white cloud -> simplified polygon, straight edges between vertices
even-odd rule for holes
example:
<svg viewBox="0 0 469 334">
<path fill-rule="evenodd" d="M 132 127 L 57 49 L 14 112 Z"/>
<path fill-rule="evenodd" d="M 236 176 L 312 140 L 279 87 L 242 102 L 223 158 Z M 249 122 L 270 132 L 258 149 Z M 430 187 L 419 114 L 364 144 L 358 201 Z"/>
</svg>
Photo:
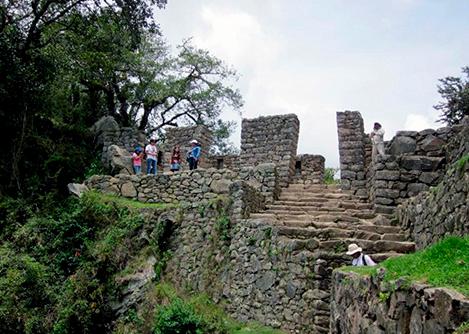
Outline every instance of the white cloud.
<svg viewBox="0 0 469 334">
<path fill-rule="evenodd" d="M 435 124 L 429 117 L 419 114 L 409 114 L 406 118 L 404 125 L 404 129 L 407 130 L 411 130 L 420 131 L 425 129 L 434 128 L 435 128 Z"/>
<path fill-rule="evenodd" d="M 226 1 L 206 0 L 189 0 L 182 2 L 169 2 L 173 9 L 162 23 L 165 36 L 171 35 L 173 45 L 185 37 L 193 36 L 195 45 L 205 48 L 235 68 L 241 76 L 238 85 L 246 102 L 242 117 L 288 113 L 298 114 L 301 124 L 298 152 L 325 155 L 327 166 L 338 166 L 338 154 L 335 112 L 339 110 L 358 110 L 362 113 L 367 131 L 371 130 L 372 122 L 381 122 L 386 130 L 386 140 L 391 139 L 395 132 L 404 129 L 419 130 L 438 127 L 433 121 L 438 117 L 432 107 L 439 99 L 436 88 L 437 79 L 458 71 L 467 57 L 469 49 L 461 42 L 467 34 L 457 25 L 458 38 L 453 38 L 451 24 L 440 26 L 434 16 L 439 15 L 439 9 L 420 0 L 393 0 L 388 3 L 361 1 L 353 4 L 340 0 L 320 4 L 305 0 L 294 4 L 277 0 L 261 2 L 249 0 Z M 427 16 L 414 16 L 416 6 L 427 14 Z M 227 112 L 225 117 L 239 121 L 239 115 Z M 239 129 L 233 142 L 239 143 Z"/>
</svg>

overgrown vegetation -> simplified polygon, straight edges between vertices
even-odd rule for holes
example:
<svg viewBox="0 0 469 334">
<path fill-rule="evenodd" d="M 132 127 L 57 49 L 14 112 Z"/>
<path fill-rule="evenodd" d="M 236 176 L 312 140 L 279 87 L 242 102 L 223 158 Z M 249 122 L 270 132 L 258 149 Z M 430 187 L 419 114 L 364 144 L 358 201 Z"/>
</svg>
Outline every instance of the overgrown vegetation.
<svg viewBox="0 0 469 334">
<path fill-rule="evenodd" d="M 0 299 L 0 333 L 100 333 L 107 332 L 114 315 L 109 305 L 109 300 L 120 296 L 113 276 L 125 269 L 131 259 L 139 255 L 142 249 L 160 261 L 165 261 L 163 246 L 170 226 L 164 221 L 151 225 L 140 213 L 140 206 L 93 192 L 88 192 L 81 199 L 71 198 L 52 210 L 36 211 L 38 207 L 30 207 L 14 210 L 10 207 L 18 203 L 13 200 L 3 198 L 0 212 L 5 219 L 2 231 L 10 231 L 10 235 L 3 238 L 0 247 L 0 288 L 2 292 Z M 136 237 L 139 233 L 145 230 L 152 234 L 152 243 Z M 166 209 L 161 205 L 155 208 L 152 204 L 153 209 L 162 211 Z"/>
<path fill-rule="evenodd" d="M 454 164 L 458 171 L 463 171 L 469 163 L 469 154 L 465 154 L 458 160 L 454 163 Z"/>
<path fill-rule="evenodd" d="M 430 247 L 412 254 L 404 255 L 399 257 L 387 259 L 376 267 L 348 267 L 347 270 L 355 271 L 362 274 L 375 275 L 380 268 L 385 268 L 385 275 L 384 280 L 388 282 L 403 278 L 411 282 L 419 282 L 426 283 L 436 286 L 453 288 L 469 297 L 469 237 L 449 237 Z"/>
<path fill-rule="evenodd" d="M 208 334 L 244 334 L 248 333 L 265 334 L 281 334 L 282 332 L 261 325 L 256 323 L 243 324 L 232 319 L 218 306 L 214 304 L 208 296 L 204 294 L 197 294 L 185 295 L 179 294 L 169 283 L 159 283 L 153 290 L 149 292 L 150 297 L 145 298 L 148 300 L 153 300 L 153 305 L 146 305 L 146 309 L 131 312 L 132 316 L 127 316 L 127 322 L 121 320 L 118 326 L 119 331 L 123 333 L 146 333 L 151 332 L 155 334 L 167 334 L 186 333 L 197 334 L 201 333 Z M 150 328 L 143 324 L 149 322 L 152 324 Z"/>
</svg>

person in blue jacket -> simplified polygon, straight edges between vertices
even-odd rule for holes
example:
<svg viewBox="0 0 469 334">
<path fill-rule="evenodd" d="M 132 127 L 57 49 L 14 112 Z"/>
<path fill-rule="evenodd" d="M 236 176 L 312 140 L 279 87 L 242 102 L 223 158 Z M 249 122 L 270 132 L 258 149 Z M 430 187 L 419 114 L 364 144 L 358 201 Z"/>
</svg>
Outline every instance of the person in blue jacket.
<svg viewBox="0 0 469 334">
<path fill-rule="evenodd" d="M 189 165 L 190 170 L 198 169 L 197 168 L 198 162 L 200 158 L 201 153 L 201 149 L 200 144 L 196 141 L 198 140 L 193 140 L 189 143 L 191 143 L 191 149 L 188 153 L 188 158 L 187 158 Z"/>
</svg>

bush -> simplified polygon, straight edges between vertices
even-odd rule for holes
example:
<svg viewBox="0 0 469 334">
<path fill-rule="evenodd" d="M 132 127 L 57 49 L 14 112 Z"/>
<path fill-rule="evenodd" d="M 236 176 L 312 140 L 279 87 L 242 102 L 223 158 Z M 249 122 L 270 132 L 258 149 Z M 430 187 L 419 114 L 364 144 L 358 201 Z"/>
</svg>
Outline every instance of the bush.
<svg viewBox="0 0 469 334">
<path fill-rule="evenodd" d="M 338 183 L 338 180 L 334 178 L 337 173 L 340 170 L 337 168 L 326 167 L 324 171 L 324 182 L 327 184 L 334 184 Z"/>
<path fill-rule="evenodd" d="M 157 312 L 155 320 L 154 334 L 200 334 L 204 333 L 203 328 L 203 322 L 200 316 L 196 315 L 194 308 L 179 298 L 175 298 L 170 304 L 159 309 Z"/>
<path fill-rule="evenodd" d="M 29 256 L 24 254 L 17 254 L 5 246 L 1 246 L 0 252 L 0 332 L 5 334 L 14 333 L 48 333 L 43 323 L 46 309 L 44 306 L 50 304 L 48 287 L 47 282 L 48 277 L 47 268 L 39 263 Z"/>
</svg>

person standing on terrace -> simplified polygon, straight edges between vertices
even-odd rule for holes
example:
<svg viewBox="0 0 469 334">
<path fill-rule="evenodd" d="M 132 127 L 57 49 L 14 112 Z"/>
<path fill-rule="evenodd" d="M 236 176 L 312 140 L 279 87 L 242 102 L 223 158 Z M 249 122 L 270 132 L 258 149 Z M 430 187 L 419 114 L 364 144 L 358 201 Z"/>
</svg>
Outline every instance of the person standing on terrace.
<svg viewBox="0 0 469 334">
<path fill-rule="evenodd" d="M 172 172 L 174 172 L 179 171 L 181 162 L 180 149 L 180 148 L 178 145 L 173 148 L 173 149 L 170 162 L 170 168 Z"/>
<path fill-rule="evenodd" d="M 381 125 L 382 124 L 375 122 L 377 123 L 374 123 L 373 131 L 371 132 L 369 136 L 371 139 L 373 145 L 372 148 L 372 161 L 376 161 L 377 156 L 378 154 L 382 156 L 386 155 L 385 154 L 384 147 L 384 133 L 385 133 Z"/>
<path fill-rule="evenodd" d="M 147 174 L 153 173 L 155 176 L 157 173 L 157 154 L 156 139 L 152 138 L 151 140 L 150 138 L 150 144 L 148 144 L 145 148 L 145 153 L 147 157 Z"/>
<path fill-rule="evenodd" d="M 201 152 L 201 148 L 199 143 L 195 139 L 190 142 L 192 146 L 190 152 L 189 150 L 188 155 L 187 162 L 188 160 L 190 170 L 192 170 L 197 169 L 198 165 L 198 162 L 200 158 Z"/>
</svg>

